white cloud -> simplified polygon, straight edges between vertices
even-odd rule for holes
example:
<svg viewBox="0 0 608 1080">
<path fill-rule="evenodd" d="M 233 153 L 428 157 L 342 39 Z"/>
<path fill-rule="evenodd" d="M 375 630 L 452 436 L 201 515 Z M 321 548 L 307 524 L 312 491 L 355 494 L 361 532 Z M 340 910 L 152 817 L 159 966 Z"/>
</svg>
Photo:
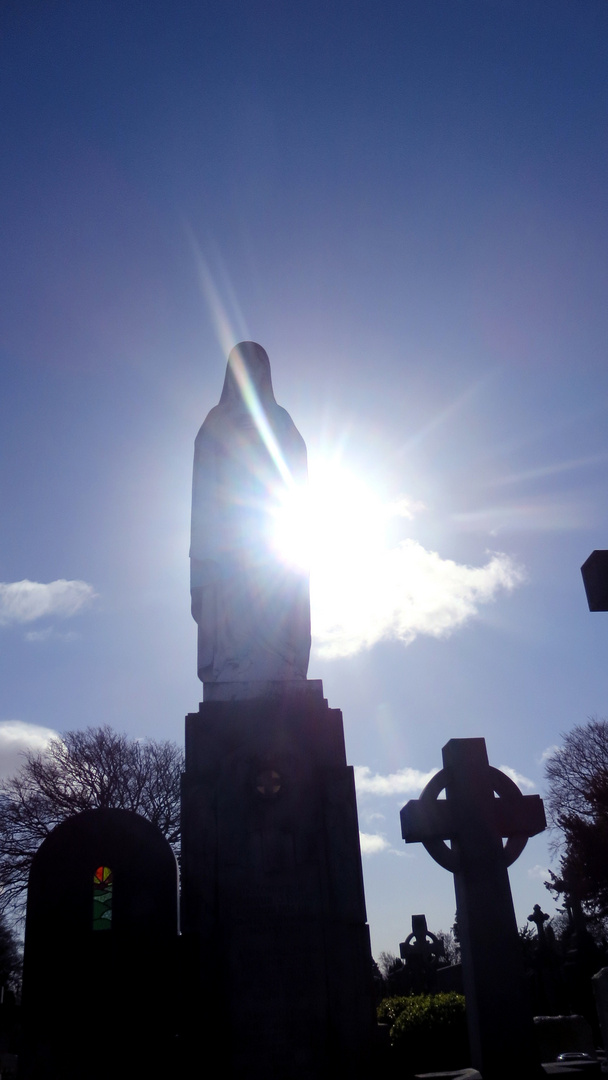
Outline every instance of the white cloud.
<svg viewBox="0 0 608 1080">
<path fill-rule="evenodd" d="M 17 622 L 26 623 L 44 617 L 71 617 L 90 604 L 97 595 L 92 586 L 83 581 L 60 579 L 46 584 L 24 580 L 18 582 L 0 583 L 0 625 Z"/>
<path fill-rule="evenodd" d="M 389 848 L 389 843 L 383 836 L 376 834 L 371 834 L 360 832 L 360 842 L 362 855 L 372 855 Z"/>
<path fill-rule="evenodd" d="M 494 599 L 500 591 L 509 591 L 524 580 L 523 570 L 506 554 L 489 552 L 485 566 L 468 566 L 440 556 L 404 534 L 404 522 L 412 519 L 425 507 L 403 493 L 389 501 L 383 500 L 376 485 L 343 464 L 340 453 L 316 458 L 312 453 L 309 462 L 309 487 L 303 500 L 289 501 L 278 519 L 276 545 L 288 561 L 296 562 L 305 555 L 311 576 L 311 604 L 313 639 L 317 655 L 330 658 L 353 655 L 384 640 L 396 640 L 408 645 L 420 634 L 443 637 L 479 613 L 479 606 Z"/>
<path fill-rule="evenodd" d="M 59 733 L 49 728 L 16 720 L 0 721 L 0 777 L 13 775 L 23 763 L 22 753 L 27 750 L 40 751 L 45 749 L 52 738 L 57 738 Z"/>
<path fill-rule="evenodd" d="M 536 865 L 528 869 L 527 874 L 532 880 L 548 881 L 550 872 L 548 868 L 537 863 Z"/>
<path fill-rule="evenodd" d="M 563 748 L 557 744 L 553 744 L 546 748 L 542 753 L 540 759 L 541 764 L 547 761 L 551 757 Z"/>
<path fill-rule="evenodd" d="M 407 646 L 420 634 L 437 637 L 446 636 L 478 614 L 480 606 L 493 600 L 499 592 L 512 590 L 524 580 L 524 571 L 506 554 L 493 553 L 484 566 L 474 567 L 457 563 L 425 548 L 415 540 L 407 539 L 390 549 L 377 547 L 365 561 L 360 562 L 355 573 L 350 558 L 345 557 L 342 565 L 334 563 L 330 574 L 319 572 L 312 579 L 313 627 L 318 655 L 328 658 L 353 655 L 383 640 L 398 640 Z"/>
<path fill-rule="evenodd" d="M 531 780 L 515 770 L 515 769 L 505 765 L 500 765 L 499 769 L 518 785 L 520 788 L 523 787 L 530 789 L 534 789 L 537 785 Z"/>
<path fill-rule="evenodd" d="M 394 773 L 383 776 L 379 774 L 371 774 L 370 768 L 366 766 L 355 766 L 355 779 L 357 794 L 370 794 L 386 796 L 401 795 L 418 795 L 438 770 L 433 769 L 426 773 L 416 769 L 406 767 Z"/>
</svg>

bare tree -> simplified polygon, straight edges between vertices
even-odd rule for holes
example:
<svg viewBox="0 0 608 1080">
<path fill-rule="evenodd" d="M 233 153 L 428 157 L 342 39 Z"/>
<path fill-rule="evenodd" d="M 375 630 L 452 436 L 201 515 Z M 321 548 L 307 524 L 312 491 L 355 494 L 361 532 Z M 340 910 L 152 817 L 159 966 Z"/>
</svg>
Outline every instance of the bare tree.
<svg viewBox="0 0 608 1080">
<path fill-rule="evenodd" d="M 547 760 L 545 771 L 548 787 L 546 802 L 550 823 L 562 834 L 555 846 L 561 853 L 558 875 L 551 873 L 547 887 L 556 894 L 565 896 L 567 905 L 582 903 L 590 915 L 604 919 L 608 914 L 608 721 L 594 718 L 563 736 L 563 743 Z"/>
<path fill-rule="evenodd" d="M 563 820 L 573 815 L 593 821 L 599 809 L 608 810 L 608 721 L 592 718 L 584 725 L 578 725 L 569 733 L 562 735 L 563 744 L 555 749 L 546 762 L 545 774 L 548 784 L 548 793 L 545 802 L 551 823 L 559 828 L 563 827 Z"/>
<path fill-rule="evenodd" d="M 24 764 L 16 775 L 0 783 L 0 911 L 11 910 L 18 914 L 22 911 L 32 858 L 40 845 L 56 825 L 75 813 L 92 808 L 119 808 L 134 811 L 157 825 L 175 849 L 179 848 L 180 830 L 180 777 L 184 767 L 182 750 L 170 741 L 135 740 L 104 726 L 69 733 L 52 740 L 44 752 L 26 752 Z"/>
<path fill-rule="evenodd" d="M 384 978 L 387 979 L 396 970 L 397 970 L 403 966 L 402 960 L 389 951 L 384 950 L 379 953 L 378 960 L 378 966 Z"/>
<path fill-rule="evenodd" d="M 441 963 L 452 965 L 460 963 L 461 959 L 461 953 L 460 944 L 451 930 L 447 932 L 440 930 L 435 935 L 442 944 L 444 948 L 444 957 Z"/>
</svg>

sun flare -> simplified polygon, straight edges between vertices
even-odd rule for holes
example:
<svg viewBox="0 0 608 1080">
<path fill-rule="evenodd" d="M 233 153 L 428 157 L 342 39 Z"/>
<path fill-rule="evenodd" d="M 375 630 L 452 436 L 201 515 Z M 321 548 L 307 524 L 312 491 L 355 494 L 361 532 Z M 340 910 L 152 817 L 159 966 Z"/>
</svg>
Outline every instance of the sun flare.
<svg viewBox="0 0 608 1080">
<path fill-rule="evenodd" d="M 310 463 L 308 486 L 304 489 L 291 488 L 285 495 L 275 518 L 275 546 L 282 559 L 291 565 L 309 569 L 311 577 L 311 601 L 313 632 L 324 636 L 338 623 L 351 620 L 359 622 L 356 611 L 363 604 L 368 607 L 371 597 L 366 597 L 374 578 L 373 568 L 380 564 L 386 551 L 386 522 L 396 512 L 394 507 L 387 508 L 370 485 L 340 464 L 324 460 Z"/>
<path fill-rule="evenodd" d="M 425 548 L 402 529 L 399 541 L 394 538 L 394 519 L 412 519 L 422 507 L 405 497 L 389 502 L 367 481 L 338 462 L 323 460 L 310 461 L 307 489 L 289 488 L 276 511 L 274 527 L 274 547 L 287 564 L 310 569 L 312 639 L 319 654 L 325 657 L 350 656 L 387 638 L 408 644 L 421 634 L 442 638 L 477 614 L 480 605 L 492 601 L 499 591 L 510 591 L 524 580 L 523 570 L 505 554 L 488 552 L 485 566 L 470 566 L 457 563 Z"/>
</svg>

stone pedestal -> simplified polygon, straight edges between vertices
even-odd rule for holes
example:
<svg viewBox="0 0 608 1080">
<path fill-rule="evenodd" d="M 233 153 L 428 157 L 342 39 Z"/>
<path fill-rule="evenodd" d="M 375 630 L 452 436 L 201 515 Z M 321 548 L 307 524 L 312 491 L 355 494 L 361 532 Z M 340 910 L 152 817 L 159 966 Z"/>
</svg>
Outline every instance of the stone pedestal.
<svg viewBox="0 0 608 1080">
<path fill-rule="evenodd" d="M 366 1061 L 374 1028 L 371 976 L 371 956 L 364 901 L 353 772 L 346 763 L 341 712 L 327 707 L 320 680 L 294 684 L 262 684 L 239 688 L 239 700 L 208 699 L 186 719 L 186 770 L 183 780 L 182 933 L 189 1019 L 187 1040 L 203 1043 L 205 1060 L 212 1044 L 218 1047 L 224 1075 L 263 1080 L 311 1080 L 337 1073 L 356 1077 Z"/>
</svg>

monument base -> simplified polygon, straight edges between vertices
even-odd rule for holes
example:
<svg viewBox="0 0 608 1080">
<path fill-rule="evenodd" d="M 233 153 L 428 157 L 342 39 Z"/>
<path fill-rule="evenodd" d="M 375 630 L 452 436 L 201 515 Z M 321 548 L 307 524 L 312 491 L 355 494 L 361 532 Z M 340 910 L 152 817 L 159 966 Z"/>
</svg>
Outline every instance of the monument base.
<svg viewBox="0 0 608 1080">
<path fill-rule="evenodd" d="M 197 712 L 186 717 L 186 762 L 182 800 L 182 937 L 187 968 L 190 1039 L 208 1046 L 219 1039 L 223 1073 L 252 1080 L 314 1080 L 331 1075 L 359 1076 L 366 1067 L 375 1027 L 370 946 L 365 911 L 353 771 L 346 763 L 342 715 L 323 700 L 322 683 L 313 681 L 298 685 L 257 684 L 260 694 L 204 701 Z"/>
<path fill-rule="evenodd" d="M 292 680 L 240 681 L 203 684 L 203 699 L 205 703 L 209 701 L 236 701 L 260 699 L 269 700 L 288 698 L 292 700 L 297 697 L 316 698 L 323 701 L 323 688 L 321 680 L 302 680 Z"/>
</svg>

